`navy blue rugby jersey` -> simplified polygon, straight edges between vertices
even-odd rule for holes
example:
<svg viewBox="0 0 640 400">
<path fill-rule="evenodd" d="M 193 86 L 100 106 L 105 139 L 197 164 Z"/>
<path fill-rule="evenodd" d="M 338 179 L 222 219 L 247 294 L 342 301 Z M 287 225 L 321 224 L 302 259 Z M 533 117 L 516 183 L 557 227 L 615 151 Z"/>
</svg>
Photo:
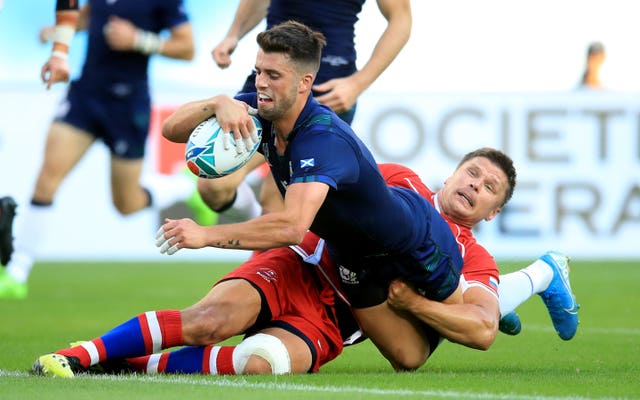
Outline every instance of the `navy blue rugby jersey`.
<svg viewBox="0 0 640 400">
<path fill-rule="evenodd" d="M 301 182 L 323 182 L 331 188 L 311 227 L 312 231 L 326 240 L 338 262 L 348 264 L 362 257 L 390 254 L 407 254 L 421 260 L 430 249 L 425 247 L 429 240 L 430 204 L 416 192 L 407 189 L 387 186 L 371 153 L 349 126 L 327 107 L 310 97 L 288 136 L 288 144 L 284 156 L 277 156 L 271 122 L 261 118 L 263 133 L 260 151 L 268 161 L 280 191 L 283 195 L 289 185 Z M 256 93 L 238 94 L 235 98 L 257 108 Z"/>
<path fill-rule="evenodd" d="M 165 29 L 170 29 L 189 20 L 182 0 L 122 0 L 118 1 L 102 0 L 91 0 L 88 2 L 90 9 L 89 14 L 88 41 L 85 61 L 80 79 L 84 84 L 104 87 L 111 83 L 122 83 L 146 85 L 149 56 L 136 51 L 126 52 L 114 51 L 107 45 L 103 32 L 104 28 L 110 16 L 117 16 L 130 21 L 139 28 L 148 31 L 158 33 Z"/>
<path fill-rule="evenodd" d="M 365 0 L 271 0 L 267 15 L 267 29 L 288 20 L 295 20 L 304 24 L 315 30 L 323 33 L 327 40 L 327 45 L 323 48 L 321 65 L 315 83 L 319 84 L 334 78 L 348 76 L 356 72 L 355 25 L 358 20 L 358 15 L 361 11 Z"/>
</svg>

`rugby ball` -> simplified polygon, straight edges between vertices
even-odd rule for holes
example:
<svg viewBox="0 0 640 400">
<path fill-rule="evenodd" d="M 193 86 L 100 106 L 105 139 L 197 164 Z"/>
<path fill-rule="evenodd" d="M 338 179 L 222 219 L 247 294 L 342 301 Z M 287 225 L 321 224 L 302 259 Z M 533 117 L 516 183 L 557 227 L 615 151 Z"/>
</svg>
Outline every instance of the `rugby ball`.
<svg viewBox="0 0 640 400">
<path fill-rule="evenodd" d="M 258 119 L 254 116 L 252 116 L 257 131 L 256 133 L 259 139 L 249 151 L 244 151 L 238 155 L 236 148 L 236 143 L 231 132 L 230 145 L 228 149 L 224 149 L 224 133 L 214 116 L 202 122 L 192 131 L 186 145 L 185 152 L 185 157 L 187 165 L 190 171 L 199 177 L 213 179 L 228 175 L 245 165 L 258 149 L 262 134 L 262 127 Z"/>
</svg>

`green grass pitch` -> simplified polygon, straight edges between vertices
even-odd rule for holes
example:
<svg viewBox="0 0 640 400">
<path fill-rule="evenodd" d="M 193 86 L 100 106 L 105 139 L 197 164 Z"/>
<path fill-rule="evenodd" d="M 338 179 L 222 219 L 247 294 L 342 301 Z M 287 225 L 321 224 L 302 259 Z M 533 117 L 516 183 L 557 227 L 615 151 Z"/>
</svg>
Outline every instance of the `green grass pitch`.
<svg viewBox="0 0 640 400">
<path fill-rule="evenodd" d="M 231 268 L 231 264 L 208 264 L 200 262 L 168 263 L 38 263 L 32 274 L 29 299 L 22 301 L 0 300 L 0 399 L 110 399 L 276 399 L 520 399 L 625 399 L 640 398 L 640 327 L 638 285 L 640 281 L 640 262 L 574 261 L 572 265 L 572 284 L 581 305 L 579 330 L 575 338 L 567 342 L 560 340 L 552 329 L 549 318 L 537 295 L 518 309 L 523 322 L 523 332 L 514 338 L 501 334 L 490 350 L 484 353 L 445 341 L 422 369 L 412 373 L 394 373 L 369 342 L 350 347 L 337 359 L 322 368 L 320 373 L 291 376 L 241 376 L 237 377 L 193 376 L 150 376 L 132 375 L 115 377 L 85 376 L 70 380 L 31 376 L 28 371 L 37 356 L 66 346 L 70 341 L 90 339 L 141 312 L 159 309 L 180 309 L 192 304 L 208 291 L 210 284 Z M 524 262 L 501 263 L 502 272 L 513 271 Z"/>
</svg>

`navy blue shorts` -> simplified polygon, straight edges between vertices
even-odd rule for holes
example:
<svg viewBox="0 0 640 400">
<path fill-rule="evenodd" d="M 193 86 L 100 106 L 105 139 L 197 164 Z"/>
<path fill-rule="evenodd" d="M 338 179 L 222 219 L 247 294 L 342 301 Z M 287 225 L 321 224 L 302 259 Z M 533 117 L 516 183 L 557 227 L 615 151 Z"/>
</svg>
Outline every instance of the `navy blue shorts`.
<svg viewBox="0 0 640 400">
<path fill-rule="evenodd" d="M 418 292 L 425 297 L 437 301 L 442 301 L 451 295 L 458 288 L 463 261 L 456 240 L 447 223 L 433 207 L 428 207 L 429 226 L 422 247 L 409 254 L 388 254 L 364 257 L 355 262 L 338 266 L 343 289 L 353 307 L 360 308 L 371 307 L 382 303 L 387 300 L 388 284 L 395 279 L 401 279 L 409 284 Z"/>
<path fill-rule="evenodd" d="M 105 143 L 112 154 L 122 158 L 131 159 L 139 159 L 144 157 L 146 141 L 149 133 L 150 113 L 151 102 L 147 85 L 120 84 L 97 88 L 93 86 L 89 87 L 81 82 L 77 81 L 71 83 L 65 100 L 59 108 L 55 120 L 64 122 L 89 133 Z"/>
</svg>

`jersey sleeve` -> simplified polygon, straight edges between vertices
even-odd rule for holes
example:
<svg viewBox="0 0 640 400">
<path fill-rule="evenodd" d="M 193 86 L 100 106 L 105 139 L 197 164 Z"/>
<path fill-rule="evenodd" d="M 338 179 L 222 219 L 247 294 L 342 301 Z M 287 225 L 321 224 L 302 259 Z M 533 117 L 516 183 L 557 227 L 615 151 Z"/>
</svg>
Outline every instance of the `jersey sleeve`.
<svg viewBox="0 0 640 400">
<path fill-rule="evenodd" d="M 415 191 L 426 199 L 430 201 L 433 192 L 427 187 L 421 179 L 414 171 L 407 167 L 402 165 L 390 163 L 386 163 L 377 165 L 388 186 L 402 187 Z"/>
<path fill-rule="evenodd" d="M 463 259 L 464 263 L 461 273 L 466 283 L 464 290 L 470 287 L 479 286 L 498 296 L 499 272 L 498 267 L 494 259 L 486 249 L 476 242 L 466 247 L 466 252 Z"/>
<path fill-rule="evenodd" d="M 342 136 L 336 134 L 329 129 L 315 128 L 295 138 L 291 151 L 291 184 L 306 182 L 322 182 L 335 189 L 357 181 L 360 167 L 358 163 L 359 155 L 355 146 Z"/>
<path fill-rule="evenodd" d="M 183 0 L 165 0 L 163 3 L 163 12 L 160 18 L 162 29 L 170 29 L 181 24 L 189 21 L 189 18 Z"/>
</svg>

